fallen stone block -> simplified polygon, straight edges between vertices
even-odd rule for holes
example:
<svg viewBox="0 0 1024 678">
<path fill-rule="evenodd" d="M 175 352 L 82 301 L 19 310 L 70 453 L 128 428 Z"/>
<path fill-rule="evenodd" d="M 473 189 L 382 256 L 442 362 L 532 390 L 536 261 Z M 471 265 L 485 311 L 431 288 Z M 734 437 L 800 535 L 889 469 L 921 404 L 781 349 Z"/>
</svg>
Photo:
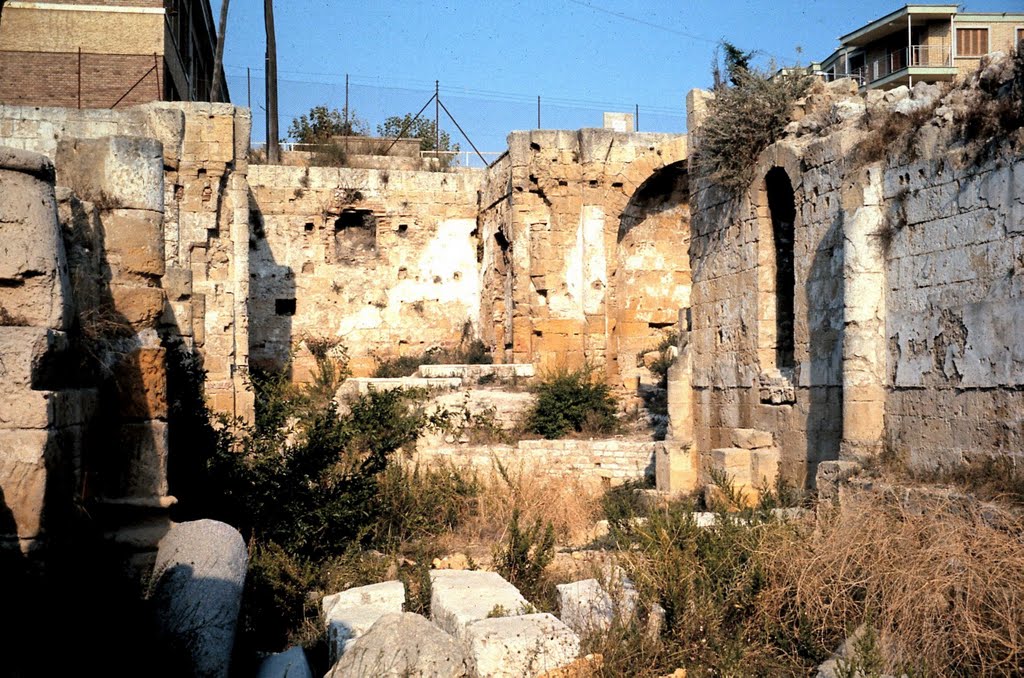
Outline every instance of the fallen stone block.
<svg viewBox="0 0 1024 678">
<path fill-rule="evenodd" d="M 312 678 L 312 672 L 309 666 L 305 653 L 301 647 L 293 647 L 284 652 L 272 654 L 262 661 L 255 678 Z"/>
<path fill-rule="evenodd" d="M 518 614 L 529 608 L 529 604 L 516 587 L 494 572 L 455 570 L 435 570 L 430 572 L 431 586 L 431 619 L 445 631 L 462 639 L 468 624 L 484 619 L 493 614 Z"/>
<path fill-rule="evenodd" d="M 191 675 L 206 677 L 228 677 L 247 564 L 247 550 L 241 535 L 232 526 L 210 519 L 173 524 L 159 545 L 154 570 L 155 585 L 153 599 L 158 627 L 170 646 L 191 669 Z"/>
<path fill-rule="evenodd" d="M 325 619 L 329 619 L 333 609 L 337 607 L 341 608 L 365 605 L 375 605 L 396 607 L 399 612 L 405 601 L 405 593 L 404 584 L 400 581 L 389 581 L 376 584 L 348 589 L 344 591 L 326 596 L 322 600 L 322 608 Z"/>
<path fill-rule="evenodd" d="M 328 634 L 328 644 L 329 656 L 332 663 L 343 656 L 353 641 L 363 635 L 382 617 L 388 614 L 401 613 L 405 600 L 404 586 L 399 580 L 362 587 L 358 587 L 325 597 L 321 603 Z"/>
<path fill-rule="evenodd" d="M 469 650 L 471 668 L 477 676 L 499 678 L 520 678 L 524 676 L 533 676 L 562 667 L 573 662 L 579 656 L 580 646 L 579 637 L 567 626 L 551 614 L 540 613 L 519 616 L 488 618 L 468 624 L 464 631 L 465 642 Z"/>
<path fill-rule="evenodd" d="M 577 633 L 584 634 L 607 630 L 615 619 L 615 606 L 612 598 L 596 579 L 589 579 L 556 586 L 559 596 L 560 619 Z"/>
<path fill-rule="evenodd" d="M 439 678 L 462 678 L 469 675 L 469 666 L 463 648 L 448 634 L 422 616 L 411 613 L 388 613 L 379 618 L 366 633 L 350 643 L 344 654 L 327 674 L 328 678 L 362 678 L 420 676 L 429 676 Z"/>
</svg>

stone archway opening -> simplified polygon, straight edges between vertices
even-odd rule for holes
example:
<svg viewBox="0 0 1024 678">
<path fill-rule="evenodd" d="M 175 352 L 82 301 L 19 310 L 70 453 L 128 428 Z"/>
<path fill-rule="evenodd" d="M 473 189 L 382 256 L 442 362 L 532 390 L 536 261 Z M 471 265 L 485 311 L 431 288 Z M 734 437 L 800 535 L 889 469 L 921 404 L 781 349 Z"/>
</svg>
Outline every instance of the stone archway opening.
<svg viewBox="0 0 1024 678">
<path fill-rule="evenodd" d="M 795 285 L 794 230 L 796 211 L 794 190 L 789 176 L 782 167 L 773 167 L 765 176 L 765 187 L 771 223 L 772 248 L 774 256 L 775 338 L 775 367 L 781 369 L 795 368 Z"/>
<path fill-rule="evenodd" d="M 664 376 L 658 369 L 667 365 L 665 361 L 655 362 L 653 355 L 678 327 L 680 313 L 689 307 L 690 279 L 689 250 L 689 177 L 685 160 L 658 169 L 637 187 L 620 215 L 610 293 L 613 312 L 609 351 L 612 382 L 627 390 L 638 390 L 643 397 L 647 392 L 663 390 Z"/>
</svg>

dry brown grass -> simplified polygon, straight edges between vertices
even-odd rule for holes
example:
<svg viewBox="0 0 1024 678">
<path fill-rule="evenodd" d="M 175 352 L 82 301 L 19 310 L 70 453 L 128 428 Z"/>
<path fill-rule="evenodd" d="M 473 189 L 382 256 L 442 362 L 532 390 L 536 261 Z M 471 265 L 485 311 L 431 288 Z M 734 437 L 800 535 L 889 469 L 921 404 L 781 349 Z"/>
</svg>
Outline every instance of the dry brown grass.
<svg viewBox="0 0 1024 678">
<path fill-rule="evenodd" d="M 917 493 L 911 501 L 894 491 L 851 491 L 838 507 L 822 515 L 814 532 L 777 532 L 781 540 L 762 551 L 768 584 L 759 597 L 759 613 L 765 618 L 801 626 L 807 624 L 819 642 L 831 647 L 864 620 L 878 630 L 880 648 L 889 669 L 927 675 L 1020 675 L 1024 670 L 1024 525 L 1019 516 L 947 493 Z"/>
<path fill-rule="evenodd" d="M 592 487 L 575 480 L 549 476 L 532 466 L 505 464 L 494 458 L 490 469 L 478 475 L 481 487 L 473 515 L 454 533 L 445 540 L 451 550 L 475 545 L 478 551 L 489 551 L 495 545 L 505 540 L 514 511 L 519 510 L 522 524 L 531 524 L 536 520 L 553 525 L 558 544 L 578 544 L 587 540 L 599 512 L 599 496 Z"/>
</svg>

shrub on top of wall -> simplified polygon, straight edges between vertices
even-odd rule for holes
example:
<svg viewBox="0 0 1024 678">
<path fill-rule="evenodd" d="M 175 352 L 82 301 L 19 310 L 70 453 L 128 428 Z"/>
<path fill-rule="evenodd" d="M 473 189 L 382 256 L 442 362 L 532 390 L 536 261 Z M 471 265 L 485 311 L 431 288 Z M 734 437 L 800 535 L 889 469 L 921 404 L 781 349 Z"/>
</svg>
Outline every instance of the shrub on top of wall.
<svg viewBox="0 0 1024 678">
<path fill-rule="evenodd" d="M 545 376 L 536 388 L 537 400 L 528 417 L 527 429 L 549 439 L 559 438 L 571 433 L 609 434 L 617 430 L 616 403 L 607 384 L 596 379 L 593 368 L 587 367 L 575 370 L 559 369 Z"/>
<path fill-rule="evenodd" d="M 706 118 L 700 129 L 700 141 L 695 160 L 699 173 L 725 187 L 737 190 L 749 184 L 754 163 L 759 154 L 779 138 L 790 119 L 793 105 L 807 90 L 811 82 L 810 76 L 791 73 L 773 74 L 753 68 L 740 68 L 731 74 L 734 86 L 718 86 L 715 91 L 715 97 L 709 104 Z"/>
</svg>

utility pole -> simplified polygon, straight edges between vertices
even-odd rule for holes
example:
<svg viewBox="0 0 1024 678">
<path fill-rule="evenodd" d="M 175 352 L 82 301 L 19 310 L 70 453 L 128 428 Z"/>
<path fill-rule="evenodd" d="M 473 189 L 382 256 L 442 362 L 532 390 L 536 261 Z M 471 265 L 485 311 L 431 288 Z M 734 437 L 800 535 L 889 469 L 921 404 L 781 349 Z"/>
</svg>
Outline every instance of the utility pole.
<svg viewBox="0 0 1024 678">
<path fill-rule="evenodd" d="M 439 114 L 440 107 L 439 94 L 439 80 L 435 80 L 435 146 L 435 157 L 439 157 L 440 147 L 440 137 Z"/>
<path fill-rule="evenodd" d="M 229 0 L 221 0 L 221 5 L 213 74 L 213 81 L 211 85 L 210 98 L 211 103 L 217 101 L 221 95 L 221 81 L 223 77 L 223 56 L 226 32 L 226 27 L 228 15 Z"/>
<path fill-rule="evenodd" d="M 266 41 L 266 89 L 267 141 L 267 162 L 273 164 L 280 164 L 280 154 L 278 130 L 278 93 L 276 47 L 273 11 L 273 0 L 264 0 Z"/>
</svg>

